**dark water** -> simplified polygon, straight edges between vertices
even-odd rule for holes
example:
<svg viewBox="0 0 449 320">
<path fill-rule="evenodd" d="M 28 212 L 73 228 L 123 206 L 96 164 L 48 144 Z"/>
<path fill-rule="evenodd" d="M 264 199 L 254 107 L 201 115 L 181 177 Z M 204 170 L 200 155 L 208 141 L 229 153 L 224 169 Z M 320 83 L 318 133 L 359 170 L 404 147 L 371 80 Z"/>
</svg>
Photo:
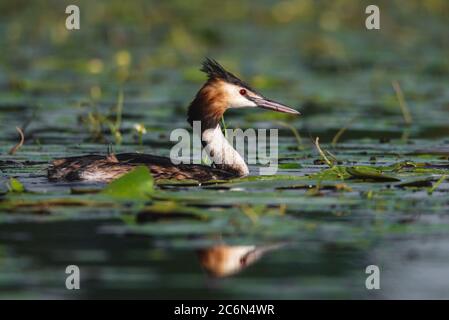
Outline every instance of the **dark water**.
<svg viewBox="0 0 449 320">
<path fill-rule="evenodd" d="M 88 7 L 80 32 L 68 33 L 61 23 L 60 12 L 65 12 L 62 2 L 42 1 L 35 4 L 2 2 L 0 74 L 0 298 L 356 298 L 449 298 L 449 181 L 443 177 L 449 174 L 449 81 L 448 8 L 445 2 L 431 1 L 424 10 L 417 1 L 398 2 L 397 6 L 382 2 L 382 31 L 368 33 L 363 27 L 363 4 L 349 1 L 292 4 L 290 9 L 271 1 L 262 2 L 255 12 L 249 2 L 216 3 L 215 11 L 198 0 L 187 6 L 183 2 L 161 3 L 80 2 L 81 10 Z M 213 56 L 266 95 L 298 108 L 304 116 L 296 118 L 258 110 L 232 110 L 224 117 L 229 128 L 279 128 L 279 176 L 263 179 L 242 179 L 223 184 L 196 186 L 158 186 L 153 197 L 144 201 L 104 203 L 93 194 L 74 194 L 81 189 L 100 189 L 100 184 L 48 182 L 45 175 L 48 162 L 53 158 L 90 153 L 106 153 L 110 143 L 116 152 L 143 152 L 167 156 L 172 145 L 169 136 L 173 128 L 187 128 L 185 110 L 205 77 L 196 70 L 205 55 Z M 339 167 L 362 166 L 379 167 L 400 181 L 376 181 L 351 177 L 342 180 L 328 170 L 311 141 L 319 136 L 322 148 L 331 152 L 339 160 Z M 65 267 L 74 264 L 81 269 L 81 291 L 65 290 Z M 366 266 L 378 265 L 381 273 L 381 290 L 366 290 Z M 391 81 L 399 82 L 412 117 L 412 124 L 406 125 Z M 6 184 L 12 176 L 23 183 L 27 193 L 8 193 Z M 13 156 L 7 153 L 19 141 L 15 126 L 25 127 L 25 143 Z M 120 91 L 124 96 L 119 128 L 120 136 L 114 135 Z M 140 142 L 134 125 L 143 124 L 147 131 Z M 300 145 L 288 126 L 295 127 L 303 139 Z M 330 142 L 342 128 L 346 128 L 334 147 Z M 239 11 L 232 10 L 232 4 L 239 6 Z"/>
</svg>

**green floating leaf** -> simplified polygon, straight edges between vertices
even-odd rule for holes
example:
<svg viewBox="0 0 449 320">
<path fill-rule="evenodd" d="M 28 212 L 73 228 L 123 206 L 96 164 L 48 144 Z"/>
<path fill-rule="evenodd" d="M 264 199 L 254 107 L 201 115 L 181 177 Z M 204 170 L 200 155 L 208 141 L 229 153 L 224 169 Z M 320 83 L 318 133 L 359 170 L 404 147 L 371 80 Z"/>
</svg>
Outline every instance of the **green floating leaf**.
<svg viewBox="0 0 449 320">
<path fill-rule="evenodd" d="M 353 178 L 364 179 L 378 181 L 401 181 L 401 180 L 395 177 L 388 175 L 383 174 L 381 171 L 375 168 L 369 167 L 358 166 L 356 167 L 347 167 L 346 170 Z"/>
<path fill-rule="evenodd" d="M 8 183 L 7 185 L 10 192 L 21 193 L 25 191 L 25 189 L 22 183 L 18 180 L 14 178 L 10 178 Z"/>
<path fill-rule="evenodd" d="M 107 195 L 116 198 L 121 199 L 138 200 L 143 199 L 147 199 L 152 194 L 153 190 L 154 183 L 153 178 L 149 170 L 146 166 L 140 166 L 135 169 L 119 178 L 111 182 L 106 188 L 102 190 L 101 194 Z"/>
<path fill-rule="evenodd" d="M 277 166 L 281 169 L 300 169 L 303 167 L 300 164 L 296 163 L 283 163 L 285 164 L 280 164 Z"/>
</svg>

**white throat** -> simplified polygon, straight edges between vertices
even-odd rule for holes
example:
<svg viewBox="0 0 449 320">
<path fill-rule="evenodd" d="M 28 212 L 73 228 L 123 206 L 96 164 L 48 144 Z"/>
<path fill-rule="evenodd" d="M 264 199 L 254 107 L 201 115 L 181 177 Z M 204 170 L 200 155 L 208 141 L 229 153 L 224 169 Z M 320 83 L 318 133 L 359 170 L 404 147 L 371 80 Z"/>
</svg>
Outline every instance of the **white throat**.
<svg viewBox="0 0 449 320">
<path fill-rule="evenodd" d="M 207 154 L 216 167 L 226 171 L 233 172 L 240 176 L 245 176 L 249 174 L 249 170 L 242 156 L 237 152 L 223 135 L 220 125 L 217 125 L 215 128 L 207 129 L 202 132 L 202 140 L 204 143 L 204 148 Z"/>
</svg>

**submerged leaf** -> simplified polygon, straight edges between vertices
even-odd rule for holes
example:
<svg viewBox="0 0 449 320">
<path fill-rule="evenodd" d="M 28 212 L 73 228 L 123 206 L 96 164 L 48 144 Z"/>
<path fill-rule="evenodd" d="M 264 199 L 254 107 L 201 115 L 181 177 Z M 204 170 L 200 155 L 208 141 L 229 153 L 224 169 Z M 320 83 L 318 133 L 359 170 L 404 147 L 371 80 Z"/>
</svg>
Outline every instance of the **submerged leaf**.
<svg viewBox="0 0 449 320">
<path fill-rule="evenodd" d="M 147 199 L 151 194 L 153 190 L 153 178 L 148 168 L 144 166 L 140 166 L 116 180 L 112 181 L 101 193 L 102 194 L 114 197 L 115 198 L 128 199 L 132 200 Z"/>
</svg>

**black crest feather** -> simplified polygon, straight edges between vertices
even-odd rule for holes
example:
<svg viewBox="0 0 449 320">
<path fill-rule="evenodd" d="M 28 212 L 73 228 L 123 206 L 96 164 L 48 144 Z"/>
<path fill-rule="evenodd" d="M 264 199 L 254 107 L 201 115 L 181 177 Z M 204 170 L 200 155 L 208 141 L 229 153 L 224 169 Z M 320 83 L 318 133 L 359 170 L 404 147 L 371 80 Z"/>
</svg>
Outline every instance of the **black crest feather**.
<svg viewBox="0 0 449 320">
<path fill-rule="evenodd" d="M 254 91 L 250 86 L 236 76 L 230 72 L 226 70 L 216 60 L 206 57 L 202 64 L 201 71 L 207 74 L 209 80 L 216 79 L 220 79 L 229 83 L 244 87 L 250 90 Z"/>
</svg>

